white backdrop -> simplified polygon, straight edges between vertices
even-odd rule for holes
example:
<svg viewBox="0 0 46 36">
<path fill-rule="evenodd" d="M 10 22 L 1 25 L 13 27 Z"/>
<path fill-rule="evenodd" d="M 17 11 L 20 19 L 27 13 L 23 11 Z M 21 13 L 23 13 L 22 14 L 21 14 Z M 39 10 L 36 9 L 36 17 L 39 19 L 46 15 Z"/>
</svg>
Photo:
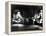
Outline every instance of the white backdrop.
<svg viewBox="0 0 46 36">
<path fill-rule="evenodd" d="M 18 1 L 29 2 L 39 2 L 37 3 L 41 2 L 39 3 L 45 3 L 46 4 L 46 0 L 0 0 L 0 36 L 8 36 L 6 33 L 5 35 L 5 2 L 8 1 Z M 34 33 L 32 34 L 25 34 L 15 35 L 15 36 L 41 36 L 46 36 L 46 33 Z M 45 12 L 46 10 L 46 5 L 45 6 Z M 14 36 L 13 34 L 9 36 Z M 46 16 L 46 11 L 45 14 Z M 46 21 L 46 19 L 44 20 Z M 46 24 L 46 22 L 44 23 Z M 45 18 L 46 18 L 46 17 L 45 16 Z"/>
</svg>

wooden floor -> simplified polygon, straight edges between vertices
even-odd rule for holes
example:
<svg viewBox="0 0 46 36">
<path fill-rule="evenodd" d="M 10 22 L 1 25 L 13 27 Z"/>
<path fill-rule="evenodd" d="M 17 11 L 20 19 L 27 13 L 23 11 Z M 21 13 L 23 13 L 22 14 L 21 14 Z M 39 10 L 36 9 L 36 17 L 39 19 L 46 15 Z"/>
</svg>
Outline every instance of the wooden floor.
<svg viewBox="0 0 46 36">
<path fill-rule="evenodd" d="M 44 28 L 38 25 L 24 25 L 23 27 L 19 27 L 14 25 L 14 26 L 11 27 L 11 31 L 23 31 L 34 30 L 42 30 Z"/>
</svg>

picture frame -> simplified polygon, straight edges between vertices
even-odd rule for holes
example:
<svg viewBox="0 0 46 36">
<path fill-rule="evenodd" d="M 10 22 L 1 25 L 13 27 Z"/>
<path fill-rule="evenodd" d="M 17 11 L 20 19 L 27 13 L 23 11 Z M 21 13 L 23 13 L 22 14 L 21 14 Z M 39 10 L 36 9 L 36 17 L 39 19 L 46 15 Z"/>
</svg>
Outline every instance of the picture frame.
<svg viewBox="0 0 46 36">
<path fill-rule="evenodd" d="M 21 34 L 34 33 L 38 33 L 45 32 L 45 19 L 44 16 L 45 18 L 45 14 L 44 10 L 45 12 L 45 7 L 44 3 L 40 3 L 32 2 L 25 2 L 13 1 L 9 1 L 5 3 L 5 32 L 8 34 Z M 41 30 L 35 30 L 31 31 L 33 30 L 29 31 L 30 30 L 26 31 L 17 31 L 11 32 L 11 4 L 16 5 L 27 5 L 32 6 L 30 5 L 35 6 L 43 6 L 43 29 Z"/>
</svg>

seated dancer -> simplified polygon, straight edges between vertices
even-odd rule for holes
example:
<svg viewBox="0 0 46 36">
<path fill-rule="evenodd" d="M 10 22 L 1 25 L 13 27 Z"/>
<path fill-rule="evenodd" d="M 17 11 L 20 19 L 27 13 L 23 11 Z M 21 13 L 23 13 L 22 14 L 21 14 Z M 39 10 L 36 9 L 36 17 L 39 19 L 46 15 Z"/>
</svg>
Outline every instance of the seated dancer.
<svg viewBox="0 0 46 36">
<path fill-rule="evenodd" d="M 23 18 L 19 9 L 15 9 L 13 16 L 13 20 L 12 20 L 14 25 L 12 26 L 21 26 L 19 27 L 23 26 L 24 19 Z"/>
<path fill-rule="evenodd" d="M 40 25 L 42 26 L 43 19 L 42 18 L 42 11 L 41 9 L 39 15 L 38 13 L 33 16 L 35 17 L 32 17 L 33 21 L 33 24 Z"/>
</svg>

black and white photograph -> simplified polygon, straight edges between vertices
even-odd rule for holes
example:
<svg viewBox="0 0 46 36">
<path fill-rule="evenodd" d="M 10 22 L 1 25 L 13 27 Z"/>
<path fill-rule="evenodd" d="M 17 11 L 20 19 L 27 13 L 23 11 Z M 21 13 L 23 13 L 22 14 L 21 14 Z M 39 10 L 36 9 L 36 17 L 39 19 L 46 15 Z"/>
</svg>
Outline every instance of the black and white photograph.
<svg viewBox="0 0 46 36">
<path fill-rule="evenodd" d="M 15 4 L 11 4 L 11 32 L 18 31 L 32 31 L 39 30 L 43 30 L 43 6 L 35 5 L 20 5 L 16 4 L 15 6 Z"/>
</svg>

